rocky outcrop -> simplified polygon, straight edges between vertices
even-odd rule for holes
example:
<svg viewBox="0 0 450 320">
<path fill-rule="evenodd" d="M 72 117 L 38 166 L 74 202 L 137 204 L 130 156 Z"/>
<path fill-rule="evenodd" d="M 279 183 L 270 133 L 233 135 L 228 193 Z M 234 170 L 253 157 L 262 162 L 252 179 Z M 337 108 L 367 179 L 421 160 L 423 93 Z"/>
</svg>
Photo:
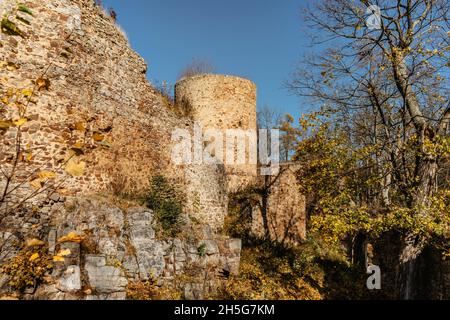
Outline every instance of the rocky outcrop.
<svg viewBox="0 0 450 320">
<path fill-rule="evenodd" d="M 156 235 L 153 212 L 144 207 L 134 207 L 123 210 L 105 200 L 94 198 L 68 198 L 64 207 L 52 212 L 53 219 L 47 227 L 48 233 L 44 239 L 51 254 L 61 258 L 54 261 L 52 270 L 45 276 L 45 280 L 36 287 L 26 289 L 25 299 L 125 299 L 128 282 L 156 279 L 160 285 L 169 284 L 179 276 L 189 273 L 191 276 L 184 285 L 184 298 L 201 298 L 205 291 L 214 288 L 217 280 L 224 274 L 238 274 L 239 267 L 241 244 L 240 240 L 215 235 L 209 226 L 185 226 L 191 236 L 174 239 L 160 239 Z M 8 287 L 8 279 L 4 274 L 0 283 L 4 294 L 12 292 Z"/>
</svg>

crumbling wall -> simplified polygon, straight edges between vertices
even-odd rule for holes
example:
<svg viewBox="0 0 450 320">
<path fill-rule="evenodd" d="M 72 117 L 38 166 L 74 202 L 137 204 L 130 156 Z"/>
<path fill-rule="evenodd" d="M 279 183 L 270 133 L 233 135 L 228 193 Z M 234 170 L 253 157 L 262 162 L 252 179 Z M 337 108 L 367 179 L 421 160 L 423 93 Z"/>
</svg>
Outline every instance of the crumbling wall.
<svg viewBox="0 0 450 320">
<path fill-rule="evenodd" d="M 186 203 L 196 220 L 202 223 L 207 223 L 216 231 L 223 227 L 225 218 L 228 211 L 228 195 L 227 188 L 228 182 L 224 167 L 221 165 L 191 165 L 186 167 L 186 193 L 190 195 Z"/>
<path fill-rule="evenodd" d="M 282 164 L 278 175 L 270 176 L 261 178 L 259 183 L 261 187 L 267 191 L 266 195 L 262 195 L 258 206 L 254 207 L 252 215 L 252 231 L 255 235 L 264 236 L 267 228 L 268 228 L 270 238 L 277 241 L 294 244 L 298 243 L 306 238 L 306 201 L 305 196 L 300 193 L 296 175 L 296 171 L 300 164 L 290 163 Z M 264 221 L 263 214 L 267 219 L 267 227 L 264 226 Z"/>
<path fill-rule="evenodd" d="M 91 0 L 78 0 L 24 1 L 32 14 L 16 10 L 19 4 L 14 0 L 5 0 L 0 3 L 0 11 L 21 31 L 20 35 L 1 33 L 0 62 L 1 71 L 0 86 L 1 98 L 9 96 L 9 101 L 4 100 L 0 109 L 0 120 L 11 124 L 4 130 L 0 130 L 0 164 L 3 171 L 14 174 L 6 202 L 17 203 L 32 196 L 28 202 L 44 207 L 49 197 L 97 193 L 118 195 L 145 196 L 152 175 L 163 174 L 182 186 L 192 183 L 196 184 L 195 193 L 200 195 L 200 211 L 189 213 L 207 221 L 215 221 L 214 228 L 219 229 L 227 208 L 220 186 L 212 185 L 217 181 L 216 172 L 207 168 L 195 168 L 196 175 L 186 166 L 176 166 L 171 162 L 172 132 L 179 128 L 192 130 L 192 120 L 177 116 L 167 105 L 146 79 L 147 66 L 142 58 L 131 49 L 125 36 L 110 18 Z M 22 105 L 26 105 L 26 112 L 20 115 L 16 96 L 20 96 Z M 19 130 L 21 151 L 18 156 L 16 143 Z M 3 190 L 7 182 L 2 175 L 0 179 L 0 189 Z M 208 211 L 212 199 L 217 200 L 214 210 Z M 19 128 L 12 123 L 21 119 L 26 120 Z M 17 15 L 28 21 L 29 25 L 17 19 Z M 196 183 L 196 176 L 207 183 Z M 188 193 L 186 198 L 191 199 L 192 195 Z M 184 188 L 189 192 L 193 188 Z M 40 210 L 48 211 L 48 207 Z"/>
<path fill-rule="evenodd" d="M 29 90 L 33 92 L 33 103 L 28 103 L 25 116 L 29 121 L 22 126 L 22 144 L 25 152 L 29 152 L 32 159 L 22 170 L 54 171 L 60 181 L 64 180 L 64 188 L 76 192 L 109 191 L 114 183 L 120 183 L 124 193 L 142 192 L 148 184 L 148 177 L 157 169 L 180 176 L 170 162 L 170 139 L 173 128 L 187 125 L 186 120 L 180 119 L 163 106 L 159 97 L 146 79 L 147 66 L 141 57 L 131 50 L 126 39 L 118 30 L 114 24 L 91 0 L 54 0 L 50 1 L 29 1 L 24 3 L 31 9 L 33 15 L 27 15 L 30 25 L 14 22 L 23 33 L 23 37 L 2 34 L 2 47 L 0 51 L 0 59 L 3 63 L 1 90 Z M 75 176 L 66 174 L 64 165 L 70 156 L 76 164 L 85 163 L 84 175 Z M 20 116 L 12 105 L 7 105 L 2 111 L 2 119 L 16 119 Z M 3 145 L 14 145 L 15 128 L 11 128 L 2 138 Z M 14 11 L 17 1 L 3 1 L 0 8 L 2 13 Z M 3 166 L 7 166 L 7 160 L 14 147 L 3 151 L 0 160 Z M 48 82 L 48 88 L 36 88 L 36 80 L 41 78 Z M 8 64 L 16 66 L 8 69 Z"/>
<path fill-rule="evenodd" d="M 144 208 L 123 210 L 108 202 L 88 200 L 87 196 L 105 196 L 109 199 L 130 198 L 144 198 L 152 176 L 163 174 L 186 191 L 186 215 L 210 230 L 221 229 L 227 209 L 226 184 L 220 177 L 220 168 L 180 166 L 173 165 L 171 157 L 173 131 L 180 128 L 192 130 L 193 122 L 174 113 L 146 79 L 147 65 L 130 47 L 125 36 L 110 18 L 91 0 L 74 0 L 24 1 L 25 10 L 14 0 L 0 1 L 0 12 L 3 18 L 0 49 L 0 165 L 3 174 L 0 178 L 0 265 L 8 262 L 32 239 L 39 239 L 49 256 L 56 255 L 53 267 L 42 283 L 26 288 L 24 299 L 123 299 L 129 280 L 157 278 L 167 281 L 186 270 L 188 264 L 199 263 L 198 273 L 208 272 L 208 281 L 212 281 L 218 271 L 238 272 L 240 242 L 215 235 L 213 231 L 198 238 L 203 243 L 182 239 L 157 239 L 153 227 L 153 214 Z M 198 298 L 205 283 L 191 283 L 184 295 L 188 298 Z M 84 241 L 61 241 L 61 238 L 76 232 Z M 0 273 L 0 286 L 8 288 L 8 277 Z M 204 243 L 205 251 L 200 258 L 197 247 Z M 56 256 L 60 252 L 65 252 L 65 256 Z"/>
</svg>

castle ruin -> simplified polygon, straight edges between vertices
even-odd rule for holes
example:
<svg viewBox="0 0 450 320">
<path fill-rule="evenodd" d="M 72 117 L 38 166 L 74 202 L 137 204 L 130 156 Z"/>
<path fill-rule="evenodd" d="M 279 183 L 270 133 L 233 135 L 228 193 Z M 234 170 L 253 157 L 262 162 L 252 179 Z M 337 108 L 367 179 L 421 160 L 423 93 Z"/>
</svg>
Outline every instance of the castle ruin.
<svg viewBox="0 0 450 320">
<path fill-rule="evenodd" d="M 18 30 L 1 33 L 0 55 L 2 106 L 0 110 L 0 166 L 5 173 L 14 172 L 10 178 L 0 177 L 0 190 L 7 190 L 0 204 L 0 262 L 6 261 L 19 252 L 15 245 L 31 239 L 42 239 L 51 254 L 57 255 L 60 250 L 69 250 L 71 254 L 56 263 L 53 283 L 44 285 L 29 292 L 27 298 L 65 299 L 69 298 L 104 299 L 124 299 L 126 284 L 134 279 L 147 279 L 153 275 L 168 282 L 193 263 L 211 280 L 220 269 L 235 275 L 239 272 L 241 241 L 218 234 L 223 225 L 228 206 L 228 192 L 257 182 L 257 165 L 230 166 L 174 165 L 171 160 L 172 132 L 178 128 L 193 129 L 193 121 L 200 121 L 205 128 L 256 130 L 256 86 L 251 81 L 231 76 L 213 75 L 200 75 L 180 80 L 176 85 L 175 96 L 177 101 L 191 106 L 194 119 L 180 116 L 165 105 L 163 98 L 146 79 L 147 65 L 130 47 L 125 36 L 109 17 L 91 0 L 32 0 L 24 2 L 33 15 L 18 10 L 16 0 L 0 1 L 0 11 Z M 150 177 L 156 173 L 163 174 L 185 190 L 187 214 L 200 223 L 199 242 L 176 239 L 162 240 L 157 238 L 153 226 L 153 213 L 146 208 L 122 203 L 128 197 L 144 197 L 148 191 Z M 188 298 L 199 298 L 199 283 L 191 283 L 184 295 Z M 90 241 L 88 247 L 73 241 L 60 242 L 76 234 Z M 0 273 L 0 291 L 8 289 L 6 277 Z M 205 245 L 205 259 L 199 259 L 198 247 Z M 87 284 L 97 293 L 82 293 L 81 288 Z M 16 17 L 28 20 L 30 24 L 22 24 Z M 16 145 L 18 135 L 20 143 L 19 153 Z M 272 218 L 270 224 L 276 224 L 278 219 Z M 289 196 L 289 192 L 283 189 L 283 196 Z M 296 214 L 305 215 L 300 208 Z M 20 202 L 20 206 L 14 209 L 13 205 Z"/>
</svg>

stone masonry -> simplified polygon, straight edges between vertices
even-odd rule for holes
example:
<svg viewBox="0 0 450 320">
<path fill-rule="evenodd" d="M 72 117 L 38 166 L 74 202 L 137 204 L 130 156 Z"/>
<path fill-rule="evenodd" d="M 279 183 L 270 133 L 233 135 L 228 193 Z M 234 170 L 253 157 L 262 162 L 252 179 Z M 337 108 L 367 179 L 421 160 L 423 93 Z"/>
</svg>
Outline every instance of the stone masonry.
<svg viewBox="0 0 450 320">
<path fill-rule="evenodd" d="M 196 120 L 206 128 L 256 130 L 256 85 L 247 79 L 220 75 L 200 75 L 178 81 L 174 95 L 178 103 L 193 108 L 192 118 L 179 116 L 146 79 L 147 65 L 130 47 L 125 35 L 110 17 L 91 0 L 26 0 L 21 2 L 30 10 L 31 14 L 19 9 L 17 0 L 2 0 L 0 4 L 0 12 L 3 20 L 0 38 L 0 162 L 2 172 L 13 173 L 10 179 L 0 176 L 0 191 L 7 190 L 0 202 L 0 265 L 18 254 L 18 246 L 33 238 L 43 240 L 50 256 L 64 252 L 40 286 L 27 288 L 24 294 L 25 299 L 125 299 L 128 283 L 139 280 L 158 279 L 158 285 L 169 283 L 182 274 L 194 271 L 196 280 L 185 283 L 184 298 L 199 299 L 214 287 L 221 274 L 236 275 L 239 270 L 241 242 L 218 234 L 223 225 L 228 207 L 228 193 L 257 182 L 257 166 L 191 165 L 176 166 L 171 159 L 173 130 L 182 128 L 192 131 Z M 186 200 L 184 216 L 189 219 L 185 232 L 191 236 L 162 240 L 156 235 L 153 212 L 141 206 L 119 207 L 114 200 L 129 197 L 144 198 L 148 190 L 150 178 L 156 174 L 163 174 L 185 191 Z M 290 193 L 291 177 L 281 184 L 278 194 L 280 207 L 284 203 L 283 196 Z M 0 294 L 9 290 L 7 277 L 0 273 Z M 275 217 L 280 212 L 275 205 L 272 222 L 284 226 L 288 220 Z M 81 236 L 83 241 L 60 241 L 75 234 Z M 301 198 L 295 198 L 284 206 L 301 205 Z M 304 235 L 301 223 L 296 232 L 300 238 Z"/>
<path fill-rule="evenodd" d="M 223 134 L 223 146 L 226 147 L 226 131 L 234 129 L 245 130 L 250 130 L 256 134 L 256 85 L 249 80 L 233 76 L 212 74 L 202 74 L 179 80 L 175 87 L 175 99 L 178 104 L 190 109 L 194 120 L 200 122 L 204 130 L 211 129 L 221 130 Z M 257 164 L 249 164 L 249 155 L 248 138 L 246 138 L 246 155 L 245 164 L 230 164 L 237 159 L 228 159 L 224 153 L 225 167 L 228 183 L 228 191 L 234 191 L 245 186 L 254 181 L 257 175 Z"/>
<path fill-rule="evenodd" d="M 299 192 L 299 186 L 297 181 L 296 172 L 301 164 L 298 163 L 286 163 L 282 164 L 278 175 L 268 178 L 267 182 L 270 186 L 268 194 L 266 199 L 261 199 L 261 205 L 255 206 L 252 215 L 252 232 L 258 236 L 264 236 L 263 208 L 265 208 L 267 219 L 270 239 L 285 243 L 296 244 L 306 239 L 306 197 Z M 264 185 L 263 177 L 259 184 Z"/>
<path fill-rule="evenodd" d="M 28 119 L 21 127 L 22 160 L 16 170 L 15 179 L 9 184 L 14 191 L 8 194 L 8 201 L 13 202 L 19 199 L 24 199 L 35 192 L 30 183 L 45 183 L 51 192 L 66 196 L 96 193 L 109 193 L 134 196 L 145 195 L 152 175 L 159 173 L 171 178 L 188 192 L 192 190 L 195 194 L 186 194 L 187 199 L 198 198 L 199 204 L 190 214 L 217 229 L 221 228 L 227 210 L 226 185 L 218 185 L 217 170 L 205 167 L 174 166 L 171 160 L 172 132 L 178 128 L 192 129 L 192 120 L 178 115 L 165 105 L 164 100 L 146 79 L 147 65 L 130 47 L 125 36 L 110 18 L 91 0 L 78 0 L 24 1 L 25 5 L 31 10 L 32 15 L 17 11 L 18 2 L 14 0 L 5 0 L 0 3 L 0 11 L 22 31 L 22 36 L 1 33 L 0 62 L 1 71 L 0 90 L 2 97 L 7 95 L 9 101 L 0 110 L 0 120 L 6 123 L 22 118 Z M 12 125 L 6 130 L 0 130 L 0 165 L 5 172 L 12 171 L 16 149 L 15 144 L 18 128 Z M 48 200 L 49 192 L 41 192 L 31 199 L 40 206 Z M 20 116 L 18 106 L 27 99 L 26 92 L 32 92 L 31 103 L 27 103 L 26 112 Z M 41 181 L 43 173 L 52 175 L 51 181 Z M 28 19 L 29 26 L 16 19 L 16 15 Z M 36 87 L 37 78 L 48 83 L 42 87 Z M 1 177 L 0 190 L 4 188 L 6 181 Z M 74 173 L 68 174 L 67 167 L 76 168 Z M 186 186 L 196 184 L 195 190 Z M 16 100 L 17 96 L 21 96 L 22 102 Z M 213 201 L 214 209 L 208 210 Z"/>
<path fill-rule="evenodd" d="M 154 228 L 153 213 L 148 209 L 141 207 L 133 207 L 123 210 L 100 198 L 74 198 L 66 201 L 63 207 L 56 203 L 52 206 L 50 227 L 37 230 L 35 235 L 46 241 L 54 254 L 63 250 L 68 251 L 63 260 L 55 263 L 50 279 L 34 290 L 28 290 L 24 297 L 26 299 L 84 299 L 88 300 L 109 299 L 125 299 L 127 286 L 130 281 L 157 279 L 161 285 L 188 271 L 192 274 L 191 281 L 185 284 L 185 288 L 194 288 L 183 292 L 186 298 L 201 298 L 204 293 L 216 286 L 222 272 L 235 276 L 239 270 L 241 240 L 215 235 L 209 226 L 205 225 L 193 230 L 190 237 L 174 239 L 158 239 Z M 63 242 L 64 237 L 72 233 L 83 235 L 83 242 L 68 241 Z M 7 278 L 0 286 L 0 293 L 8 291 Z M 13 236 L 7 241 L 11 243 L 18 240 Z M 1 231 L 0 236 L 6 236 Z M 194 235 L 197 229 L 199 234 Z"/>
</svg>

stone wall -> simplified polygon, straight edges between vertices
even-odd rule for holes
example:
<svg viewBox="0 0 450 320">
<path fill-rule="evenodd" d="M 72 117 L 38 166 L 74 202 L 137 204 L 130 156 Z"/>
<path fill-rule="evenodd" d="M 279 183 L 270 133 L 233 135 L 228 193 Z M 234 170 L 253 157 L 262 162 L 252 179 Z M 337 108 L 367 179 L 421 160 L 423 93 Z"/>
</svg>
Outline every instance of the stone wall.
<svg viewBox="0 0 450 320">
<path fill-rule="evenodd" d="M 42 205 L 55 193 L 65 196 L 81 194 L 100 193 L 123 195 L 144 196 L 152 175 L 163 174 L 182 186 L 196 182 L 195 194 L 199 196 L 201 210 L 190 213 L 208 221 L 215 221 L 214 228 L 219 229 L 227 208 L 220 186 L 216 185 L 217 177 L 209 168 L 195 168 L 196 176 L 187 166 L 174 166 L 171 160 L 172 135 L 173 129 L 182 128 L 192 129 L 192 121 L 174 113 L 146 79 L 147 66 L 142 58 L 131 49 L 126 38 L 115 23 L 91 0 L 78 0 L 24 1 L 34 15 L 17 11 L 17 1 L 5 0 L 0 3 L 0 12 L 8 17 L 22 32 L 22 36 L 1 33 L 0 62 L 1 71 L 0 84 L 0 97 L 9 96 L 9 101 L 3 101 L 0 111 L 0 120 L 9 122 L 23 118 L 27 121 L 20 127 L 21 155 L 9 188 L 19 187 L 9 194 L 8 201 L 14 203 L 35 193 L 35 185 L 42 185 L 47 192 L 39 192 L 31 198 L 35 204 Z M 15 161 L 18 128 L 12 125 L 5 130 L 0 130 L 0 164 L 3 172 L 11 172 Z M 29 26 L 16 19 L 16 14 L 28 20 Z M 19 105 L 26 105 L 26 112 L 19 114 Z M 214 210 L 207 212 L 212 200 L 216 201 Z M 1 176 L 0 189 L 8 182 Z M 38 85 L 37 79 L 47 82 L 45 86 Z M 191 199 L 193 195 L 187 193 L 187 198 Z M 197 175 L 202 182 L 196 181 Z"/>
<path fill-rule="evenodd" d="M 222 228 L 228 211 L 228 195 L 227 188 L 228 182 L 224 167 L 220 165 L 191 165 L 186 168 L 186 193 L 190 195 L 187 199 L 187 205 L 193 215 L 199 222 L 208 224 L 216 231 Z"/>
<path fill-rule="evenodd" d="M 2 47 L 0 51 L 0 60 L 5 64 L 14 64 L 18 69 L 3 66 L 1 91 L 6 92 L 12 88 L 33 90 L 33 103 L 29 103 L 25 116 L 29 120 L 22 128 L 22 141 L 25 151 L 31 154 L 33 161 L 26 166 L 29 168 L 56 172 L 68 189 L 75 192 L 106 191 L 121 177 L 127 177 L 123 184 L 123 191 L 131 193 L 141 192 L 148 184 L 148 177 L 157 169 L 173 172 L 177 170 L 170 165 L 170 139 L 173 128 L 188 124 L 187 120 L 180 119 L 163 106 L 159 97 L 146 79 L 147 67 L 143 59 L 130 49 L 127 41 L 108 17 L 89 0 L 54 0 L 50 1 L 29 1 L 24 3 L 33 11 L 33 16 L 27 16 L 31 26 L 14 22 L 24 33 L 24 38 L 2 34 Z M 74 151 L 76 155 L 71 159 L 76 163 L 85 162 L 85 174 L 78 177 L 66 176 L 63 165 Z M 17 119 L 19 116 L 12 103 L 2 111 L 2 119 Z M 13 10 L 17 1 L 2 1 L 0 7 L 1 13 Z M 38 90 L 33 82 L 40 78 L 50 81 L 48 89 Z M 11 145 L 9 138 L 15 138 L 15 131 L 12 127 L 2 138 L 3 145 Z M 12 149 L 2 151 L 2 166 L 7 166 L 6 161 Z"/>
<path fill-rule="evenodd" d="M 271 239 L 282 242 L 295 244 L 306 239 L 306 200 L 304 195 L 300 194 L 297 180 L 295 172 L 300 164 L 292 163 L 281 164 L 280 173 L 276 176 L 269 176 L 266 181 L 263 176 L 259 182 L 261 186 L 267 185 L 267 196 L 262 198 L 259 205 L 254 208 L 252 216 L 252 232 L 256 235 L 263 236 L 265 231 L 263 219 L 263 212 L 266 212 L 268 229 Z"/>
<path fill-rule="evenodd" d="M 33 238 L 43 240 L 51 256 L 65 249 L 68 254 L 58 261 L 41 286 L 26 289 L 25 298 L 72 299 L 124 299 L 126 285 L 133 280 L 153 277 L 169 281 L 178 274 L 190 269 L 197 270 L 196 276 L 209 281 L 186 284 L 186 298 L 199 298 L 220 272 L 236 275 L 239 267 L 240 241 L 219 236 L 214 233 L 222 228 L 228 202 L 227 192 L 254 181 L 257 174 L 257 165 L 232 166 L 225 169 L 222 165 L 202 166 L 192 165 L 176 166 L 171 162 L 172 134 L 175 129 L 193 129 L 193 120 L 176 115 L 146 79 L 147 65 L 130 47 L 125 36 L 110 18 L 91 0 L 31 0 L 22 2 L 31 10 L 32 15 L 17 10 L 19 4 L 14 0 L 0 1 L 0 12 L 14 29 L 0 33 L 0 167 L 11 179 L 0 176 L 0 191 L 9 185 L 9 193 L 0 202 L 0 263 L 8 261 L 26 241 Z M 200 120 L 206 128 L 233 129 L 256 129 L 256 86 L 248 80 L 221 75 L 203 75 L 179 81 L 176 88 L 176 100 L 188 102 L 194 109 L 194 120 Z M 140 207 L 124 209 L 92 197 L 105 196 L 114 198 L 145 197 L 151 176 L 162 173 L 186 191 L 186 216 L 190 217 L 188 224 L 206 225 L 199 237 L 161 240 L 156 238 L 152 212 Z M 275 200 L 270 200 L 275 212 L 271 222 L 283 226 L 290 221 L 286 211 L 281 221 Z M 301 199 L 280 198 L 279 204 L 286 209 L 300 204 Z M 272 196 L 283 197 L 291 191 L 287 179 Z M 57 241 L 72 233 L 79 234 L 83 241 Z M 295 222 L 296 234 L 301 234 L 302 225 Z M 7 286 L 7 279 L 0 275 L 0 286 Z M 276 226 L 273 232 L 278 236 Z"/>
<path fill-rule="evenodd" d="M 226 130 L 236 129 L 245 130 L 252 130 L 256 134 L 256 85 L 249 80 L 233 76 L 212 74 L 203 74 L 181 79 L 175 86 L 175 99 L 177 104 L 189 108 L 194 120 L 200 122 L 204 130 L 211 129 L 216 129 L 222 131 L 224 139 L 223 146 L 226 147 Z M 257 164 L 249 164 L 248 145 L 247 146 L 245 164 L 230 164 L 232 160 L 227 159 L 224 152 L 224 157 L 228 183 L 228 189 L 232 191 L 245 186 L 254 181 L 257 175 Z"/>
<path fill-rule="evenodd" d="M 153 214 L 150 210 L 140 207 L 133 207 L 122 209 L 101 198 L 70 198 L 63 202 L 54 202 L 51 206 L 51 218 L 46 226 L 41 224 L 28 236 L 44 241 L 43 245 L 48 246 L 50 256 L 61 255 L 62 259 L 55 261 L 52 271 L 37 286 L 28 288 L 21 298 L 28 299 L 84 299 L 88 300 L 107 299 L 125 299 L 128 284 L 134 281 L 157 280 L 159 286 L 171 285 L 178 276 L 190 274 L 181 281 L 184 299 L 201 299 L 206 294 L 213 294 L 223 274 L 236 275 L 239 270 L 241 240 L 215 235 L 208 225 L 188 225 L 191 231 L 186 233 L 184 237 L 173 239 L 159 239 L 156 234 Z M 0 295 L 15 292 L 8 285 L 8 277 L 0 274 Z M 8 238 L 8 244 L 21 240 L 12 234 L 0 233 L 0 238 Z M 7 258 L 0 256 L 0 263 Z M 10 256 L 18 253 L 10 252 Z"/>
</svg>

